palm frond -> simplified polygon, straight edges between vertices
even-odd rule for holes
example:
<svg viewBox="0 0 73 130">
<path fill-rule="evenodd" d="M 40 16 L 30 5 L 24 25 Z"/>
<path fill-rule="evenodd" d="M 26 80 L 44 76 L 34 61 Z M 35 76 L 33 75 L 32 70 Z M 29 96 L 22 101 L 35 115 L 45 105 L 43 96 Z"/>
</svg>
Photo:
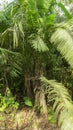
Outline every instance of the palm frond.
<svg viewBox="0 0 73 130">
<path fill-rule="evenodd" d="M 4 71 L 5 70 L 10 76 L 14 78 L 15 77 L 19 77 L 17 76 L 21 75 L 22 69 L 22 57 L 20 53 L 14 52 L 11 51 L 3 48 L 0 48 L 0 67 L 1 71 Z"/>
<path fill-rule="evenodd" d="M 47 93 L 48 100 L 51 100 L 52 99 L 54 103 L 53 104 L 53 108 L 55 112 L 56 119 L 58 120 L 58 124 L 60 128 L 61 126 L 61 130 L 72 130 L 73 128 L 73 105 L 69 94 L 67 90 L 62 84 L 57 82 L 54 80 L 49 80 L 44 77 L 41 77 L 42 86 L 45 88 L 45 92 Z"/>
<path fill-rule="evenodd" d="M 7 28 L 4 32 L 0 34 L 0 45 L 3 47 L 8 46 L 8 48 L 11 46 L 14 48 L 18 47 L 19 40 L 20 38 L 24 39 L 24 34 L 23 27 L 21 22 L 17 22 L 19 23 L 15 23 L 13 27 L 11 27 Z M 5 45 L 5 43 L 6 43 L 6 44 Z"/>
<path fill-rule="evenodd" d="M 10 26 L 10 28 L 8 28 L 3 32 L 0 34 L 0 45 L 4 47 L 6 46 L 10 47 L 10 46 L 12 42 L 12 36 L 13 30 Z"/>
<path fill-rule="evenodd" d="M 64 23 L 60 25 L 57 29 L 53 34 L 51 38 L 51 43 L 55 43 L 54 44 L 57 48 L 58 50 L 68 62 L 71 66 L 72 68 L 73 66 L 73 35 L 72 24 L 73 22 L 68 23 L 70 24 L 64 24 Z"/>
<path fill-rule="evenodd" d="M 49 49 L 46 44 L 47 43 L 44 43 L 43 39 L 39 36 L 37 36 L 37 39 L 36 37 L 33 41 L 32 39 L 32 44 L 31 45 L 36 51 L 40 52 L 44 52 L 49 50 Z"/>
<path fill-rule="evenodd" d="M 73 18 L 72 17 L 71 15 L 64 5 L 65 4 L 59 3 L 58 4 L 58 5 L 65 14 L 65 16 L 69 19 Z"/>
<path fill-rule="evenodd" d="M 16 47 L 18 47 L 18 36 L 19 38 L 18 31 L 18 27 L 16 23 L 15 23 L 13 31 L 13 45 L 14 49 Z"/>
<path fill-rule="evenodd" d="M 11 56 L 13 55 L 9 56 L 10 58 L 9 57 L 10 60 L 8 62 L 9 71 L 8 72 L 12 78 L 19 77 L 21 75 L 22 71 L 22 59 L 21 55 L 16 56 L 18 55 L 13 56 L 15 55 Z"/>
</svg>

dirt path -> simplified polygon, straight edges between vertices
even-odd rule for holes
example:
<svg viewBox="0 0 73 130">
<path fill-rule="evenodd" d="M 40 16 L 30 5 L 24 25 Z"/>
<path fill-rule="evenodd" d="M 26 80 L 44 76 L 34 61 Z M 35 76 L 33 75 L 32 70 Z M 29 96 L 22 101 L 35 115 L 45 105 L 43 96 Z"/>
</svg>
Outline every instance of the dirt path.
<svg viewBox="0 0 73 130">
<path fill-rule="evenodd" d="M 35 112 L 30 109 L 25 109 L 17 111 L 17 113 L 16 114 L 12 113 L 8 114 L 2 113 L 0 113 L 0 130 L 59 130 L 55 124 L 51 124 L 45 119 L 44 115 L 38 116 L 37 116 Z"/>
</svg>

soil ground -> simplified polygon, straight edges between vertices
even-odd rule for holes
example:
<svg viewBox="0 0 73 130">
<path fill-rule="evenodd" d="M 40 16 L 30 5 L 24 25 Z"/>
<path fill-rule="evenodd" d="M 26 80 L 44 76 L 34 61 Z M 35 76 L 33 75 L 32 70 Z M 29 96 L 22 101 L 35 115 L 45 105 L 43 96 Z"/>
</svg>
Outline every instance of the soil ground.
<svg viewBox="0 0 73 130">
<path fill-rule="evenodd" d="M 23 108 L 25 109 L 19 110 L 16 112 L 15 113 L 13 112 L 6 114 L 8 113 L 0 113 L 0 130 L 59 130 L 59 128 L 55 125 L 57 124 L 52 124 L 46 120 L 45 116 L 43 115 L 41 115 L 37 116 L 36 113 L 37 112 L 35 112 L 31 109 L 27 108 Z"/>
</svg>

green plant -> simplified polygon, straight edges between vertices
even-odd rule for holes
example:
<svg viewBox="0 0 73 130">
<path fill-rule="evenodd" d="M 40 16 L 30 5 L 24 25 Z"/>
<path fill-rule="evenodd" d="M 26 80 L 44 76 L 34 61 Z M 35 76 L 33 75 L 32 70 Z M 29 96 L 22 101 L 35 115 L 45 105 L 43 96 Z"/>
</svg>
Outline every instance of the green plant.
<svg viewBox="0 0 73 130">
<path fill-rule="evenodd" d="M 10 96 L 11 97 L 3 96 L 0 94 L 0 111 L 4 112 L 5 110 L 6 113 L 10 113 L 9 112 L 13 110 L 11 109 L 16 109 L 14 110 L 18 109 L 19 104 L 17 104 L 19 103 L 15 101 L 14 97 Z"/>
<path fill-rule="evenodd" d="M 0 12 L 0 20 L 1 18 L 0 25 L 0 75 L 3 79 L 3 83 L 5 84 L 6 88 L 10 82 L 11 84 L 12 88 L 19 79 L 20 81 L 20 88 L 22 84 L 23 85 L 23 89 L 28 89 L 25 91 L 30 92 L 30 85 L 29 79 L 33 80 L 32 75 L 35 77 L 38 77 L 43 74 L 45 70 L 45 66 L 49 63 L 49 71 L 51 67 L 51 66 L 55 66 L 55 62 L 57 62 L 57 60 L 52 59 L 54 62 L 51 64 L 50 60 L 51 60 L 50 54 L 51 56 L 52 54 L 51 49 L 53 50 L 53 43 L 58 50 L 63 56 L 70 64 L 73 68 L 73 30 L 72 32 L 73 24 L 73 20 L 67 21 L 66 23 L 58 24 L 57 24 L 56 20 L 55 9 L 55 5 L 58 5 L 62 9 L 65 14 L 64 18 L 65 17 L 69 18 L 68 19 L 72 17 L 62 3 L 57 4 L 55 0 L 39 0 L 18 0 L 13 2 L 5 8 L 5 10 Z M 47 93 L 51 99 L 49 100 L 55 100 L 54 105 L 56 105 L 55 111 L 56 115 L 59 119 L 57 120 L 59 120 L 58 124 L 60 123 L 62 130 L 72 129 L 73 127 L 71 123 L 72 119 L 70 117 L 70 110 L 73 109 L 72 107 L 71 100 L 66 100 L 70 98 L 66 90 L 62 85 L 54 81 L 49 81 L 45 79 L 43 79 L 46 85 L 47 87 L 49 83 L 51 87 L 48 87 L 48 89 Z M 1 110 L 5 110 L 8 106 L 12 106 L 10 104 L 14 105 L 14 99 L 11 99 L 11 97 L 3 97 L 1 94 L 1 106 L 4 106 L 4 108 L 1 107 Z M 43 96 L 39 98 L 38 93 L 40 89 L 41 91 L 40 85 L 37 82 L 34 87 L 35 92 L 36 94 L 37 101 L 45 100 L 44 96 Z M 24 103 L 29 106 L 33 106 L 31 102 L 28 98 L 24 98 Z M 51 73 L 50 72 L 52 78 L 52 75 L 53 69 Z M 50 42 L 52 43 L 52 48 L 51 47 Z M 67 121 L 69 124 L 69 126 L 67 126 Z M 58 53 L 58 52 L 53 51 L 54 53 Z M 38 86 L 37 90 L 35 87 Z M 42 91 L 43 95 L 44 95 L 44 92 Z M 49 57 L 48 60 L 46 57 Z M 46 58 L 46 63 L 45 61 L 44 63 L 45 59 Z M 27 85 L 25 84 L 23 83 L 27 83 Z M 60 62 L 59 60 L 58 65 Z M 34 80 L 33 83 L 31 84 L 34 84 Z M 29 92 L 28 94 L 25 95 L 29 95 Z M 8 100 L 10 98 L 9 102 Z M 17 105 L 14 106 L 17 107 Z M 51 36 L 51 41 L 50 39 Z M 45 56 L 44 55 L 45 52 Z M 58 54 L 57 55 L 58 58 Z"/>
<path fill-rule="evenodd" d="M 55 45 L 56 48 L 57 46 L 57 49 L 66 60 L 67 60 L 71 67 L 73 67 L 73 28 L 72 30 L 73 24 L 73 19 L 67 22 L 63 23 L 62 23 L 58 25 L 57 24 L 57 29 L 56 30 L 51 37 L 51 43 Z"/>
<path fill-rule="evenodd" d="M 69 94 L 67 90 L 62 84 L 57 82 L 53 80 L 49 80 L 44 77 L 41 77 L 42 86 L 45 88 L 45 93 L 47 94 L 48 102 L 51 101 L 53 101 L 53 111 L 54 109 L 56 119 L 58 123 L 58 126 L 61 127 L 61 130 L 72 130 L 73 128 L 73 104 Z M 65 123 L 68 122 L 67 124 Z"/>
<path fill-rule="evenodd" d="M 25 105 L 29 106 L 30 107 L 34 106 L 33 105 L 31 101 L 28 97 L 24 97 L 24 101 Z"/>
<path fill-rule="evenodd" d="M 54 123 L 52 124 L 56 123 L 55 115 L 54 114 L 54 110 L 53 112 L 52 107 L 49 106 L 48 109 L 48 121 L 49 119 L 50 123 Z"/>
</svg>

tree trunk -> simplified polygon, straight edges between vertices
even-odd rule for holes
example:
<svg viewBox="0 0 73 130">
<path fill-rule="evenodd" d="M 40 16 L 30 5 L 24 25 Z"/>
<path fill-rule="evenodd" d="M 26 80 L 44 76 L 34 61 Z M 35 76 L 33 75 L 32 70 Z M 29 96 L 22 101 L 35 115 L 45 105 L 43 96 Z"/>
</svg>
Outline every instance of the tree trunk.
<svg viewBox="0 0 73 130">
<path fill-rule="evenodd" d="M 32 78 L 30 74 L 26 74 L 25 77 L 25 90 L 24 91 L 26 92 L 24 92 L 27 97 L 33 102 L 34 95 L 33 88 L 33 82 Z"/>
<path fill-rule="evenodd" d="M 44 67 L 41 63 L 39 68 L 38 66 L 36 69 L 36 73 L 38 78 L 35 82 L 35 91 L 34 89 L 35 95 L 35 107 L 37 108 L 38 112 L 45 115 L 45 116 L 47 120 L 48 114 L 46 102 L 44 90 L 45 89 L 41 87 L 41 81 L 40 83 L 39 77 L 44 74 Z"/>
<path fill-rule="evenodd" d="M 46 103 L 45 96 L 43 88 L 40 87 L 42 86 L 39 86 L 36 88 L 35 97 L 35 106 L 37 109 L 38 115 L 40 113 L 45 115 L 46 119 L 48 115 L 47 107 Z M 37 88 L 39 87 L 39 89 Z"/>
</svg>

